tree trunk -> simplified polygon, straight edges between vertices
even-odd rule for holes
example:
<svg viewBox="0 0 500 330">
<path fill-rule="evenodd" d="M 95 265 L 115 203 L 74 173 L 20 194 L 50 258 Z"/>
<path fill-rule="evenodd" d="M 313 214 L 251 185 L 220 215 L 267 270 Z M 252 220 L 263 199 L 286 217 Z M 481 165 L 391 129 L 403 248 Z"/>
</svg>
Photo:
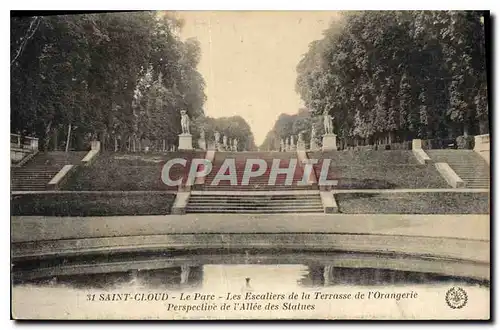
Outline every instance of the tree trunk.
<svg viewBox="0 0 500 330">
<path fill-rule="evenodd" d="M 479 132 L 481 135 L 484 134 L 488 134 L 489 132 L 489 122 L 486 120 L 482 120 L 484 121 L 479 121 Z"/>
<path fill-rule="evenodd" d="M 71 131 L 72 127 L 71 122 L 68 126 L 68 132 L 67 136 L 66 147 L 65 151 L 66 153 L 69 152 L 70 143 L 71 139 Z"/>
<path fill-rule="evenodd" d="M 56 151 L 58 150 L 58 132 L 57 128 L 55 128 L 52 130 L 53 136 L 53 150 Z"/>
<path fill-rule="evenodd" d="M 106 133 L 107 132 L 103 131 L 101 133 L 101 139 L 100 137 L 101 143 L 101 148 L 104 150 L 106 150 Z"/>
</svg>

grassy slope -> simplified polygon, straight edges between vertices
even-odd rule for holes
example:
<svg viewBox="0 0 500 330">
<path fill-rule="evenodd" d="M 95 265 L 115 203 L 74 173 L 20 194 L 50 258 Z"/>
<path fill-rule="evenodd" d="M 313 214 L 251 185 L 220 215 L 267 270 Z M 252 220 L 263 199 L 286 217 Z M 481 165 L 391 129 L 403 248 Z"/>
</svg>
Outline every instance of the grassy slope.
<svg viewBox="0 0 500 330">
<path fill-rule="evenodd" d="M 335 197 L 339 207 L 339 212 L 343 213 L 360 214 L 465 214 L 489 214 L 489 193 L 468 193 L 440 192 L 438 193 L 398 193 L 370 194 L 360 194 L 356 193 L 336 194 Z"/>
<path fill-rule="evenodd" d="M 105 216 L 128 215 L 156 215 L 169 214 L 175 198 L 175 194 L 167 193 L 151 193 L 146 192 L 138 194 L 85 194 L 81 193 L 69 194 L 40 194 L 20 195 L 14 196 L 11 200 L 11 215 L 34 215 L 57 216 Z"/>
<path fill-rule="evenodd" d="M 166 190 L 178 190 L 176 186 L 170 187 L 164 184 L 161 180 L 161 173 L 163 165 L 166 161 L 172 158 L 183 158 L 188 160 L 187 166 L 190 166 L 189 160 L 193 158 L 204 158 L 204 152 L 177 152 L 166 154 L 124 154 L 116 153 L 99 155 L 91 166 L 79 168 L 66 182 L 62 190 L 75 190 L 80 191 L 84 190 L 95 191 L 143 191 Z M 180 165 L 172 166 L 171 177 L 173 180 L 186 173 Z"/>
<path fill-rule="evenodd" d="M 323 160 L 327 158 L 331 160 L 327 179 L 338 179 L 338 184 L 334 189 L 392 189 L 435 188 L 446 188 L 449 186 L 432 164 L 423 165 L 419 164 L 411 151 L 403 150 L 395 151 L 342 151 L 320 152 L 309 152 L 307 156 L 311 159 L 318 159 L 319 162 L 315 169 L 318 179 L 320 175 Z"/>
</svg>

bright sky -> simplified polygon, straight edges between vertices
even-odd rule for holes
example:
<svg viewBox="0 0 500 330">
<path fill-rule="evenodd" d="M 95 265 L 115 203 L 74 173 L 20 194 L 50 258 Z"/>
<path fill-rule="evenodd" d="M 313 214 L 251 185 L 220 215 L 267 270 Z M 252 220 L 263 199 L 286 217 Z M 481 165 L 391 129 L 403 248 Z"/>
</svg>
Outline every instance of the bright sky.
<svg viewBox="0 0 500 330">
<path fill-rule="evenodd" d="M 332 20 L 338 19 L 338 13 L 331 11 L 239 11 L 187 11 L 178 13 L 186 22 L 181 34 L 183 38 L 196 37 L 201 43 L 202 57 L 198 69 L 205 78 L 207 101 L 205 105 L 205 112 L 208 116 L 217 117 L 240 115 L 249 123 L 254 134 L 256 146 L 260 145 L 278 117 L 282 113 L 295 114 L 303 104 L 299 96 L 295 91 L 296 67 L 303 54 L 307 52 L 309 43 L 322 37 L 322 31 L 326 29 Z"/>
</svg>

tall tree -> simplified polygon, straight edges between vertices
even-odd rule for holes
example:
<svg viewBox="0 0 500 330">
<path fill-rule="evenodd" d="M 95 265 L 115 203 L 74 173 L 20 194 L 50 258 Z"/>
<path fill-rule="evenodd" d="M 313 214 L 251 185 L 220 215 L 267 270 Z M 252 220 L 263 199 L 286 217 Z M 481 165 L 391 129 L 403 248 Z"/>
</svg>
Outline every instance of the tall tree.
<svg viewBox="0 0 500 330">
<path fill-rule="evenodd" d="M 196 70 L 200 57 L 200 48 L 195 40 L 182 41 L 177 34 L 183 23 L 169 15 L 156 12 L 136 12 L 11 18 L 11 127 L 12 131 L 36 136 L 45 141 L 53 140 L 53 144 L 41 143 L 42 147 L 59 147 L 65 139 L 61 139 L 70 123 L 75 129 L 75 135 L 80 140 L 97 138 L 101 140 L 105 148 L 114 148 L 112 140 L 122 148 L 131 147 L 127 143 L 145 138 L 156 140 L 167 139 L 173 144 L 180 129 L 180 118 L 179 109 L 187 109 L 192 119 L 203 115 L 203 106 L 205 99 L 203 78 Z"/>
<path fill-rule="evenodd" d="M 326 110 L 335 117 L 335 127 L 340 139 L 351 144 L 366 143 L 387 143 L 416 137 L 429 138 L 456 136 L 463 133 L 474 134 L 488 132 L 488 119 L 483 12 L 426 11 L 384 12 L 347 12 L 340 24 L 333 25 L 325 31 L 322 39 L 311 43 L 308 51 L 298 64 L 296 89 L 306 105 L 317 116 Z"/>
</svg>

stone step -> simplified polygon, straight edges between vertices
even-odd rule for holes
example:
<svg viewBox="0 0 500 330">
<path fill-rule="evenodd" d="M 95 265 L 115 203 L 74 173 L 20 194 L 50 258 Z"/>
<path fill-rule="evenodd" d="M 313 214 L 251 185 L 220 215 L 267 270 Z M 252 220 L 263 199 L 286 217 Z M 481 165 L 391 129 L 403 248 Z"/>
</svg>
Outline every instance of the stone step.
<svg viewBox="0 0 500 330">
<path fill-rule="evenodd" d="M 243 169 L 241 170 L 236 170 L 236 175 L 234 172 L 230 174 L 225 174 L 224 177 L 227 178 L 235 178 L 233 177 L 239 178 L 243 177 L 244 170 Z M 214 178 L 218 175 L 218 171 L 214 171 L 212 168 L 212 171 L 204 178 Z M 264 177 L 269 177 L 271 172 L 267 171 L 257 177 L 253 177 L 250 179 L 258 179 Z M 301 172 L 297 171 L 292 175 L 295 177 L 300 177 L 304 174 L 302 170 L 299 171 Z M 278 179 L 280 177 L 285 177 L 285 174 L 281 173 L 277 174 Z"/>
<path fill-rule="evenodd" d="M 265 180 L 257 181 L 251 180 L 245 185 L 266 185 L 270 184 L 268 179 Z M 229 180 L 222 180 L 215 184 L 220 185 L 224 185 L 231 186 L 231 181 Z M 283 180 L 277 179 L 274 184 L 278 184 L 285 185 L 286 181 L 288 180 Z M 291 183 L 294 185 L 300 182 L 302 182 L 302 178 L 298 180 L 291 180 Z M 210 185 L 214 181 L 210 180 L 205 180 L 205 185 Z M 241 180 L 237 180 L 236 182 L 238 186 L 242 185 L 242 181 Z"/>
<path fill-rule="evenodd" d="M 244 188 L 246 187 L 250 189 L 257 187 L 266 187 L 270 189 L 274 187 L 310 187 L 313 185 L 299 185 L 298 182 L 292 182 L 292 184 L 287 184 L 284 182 L 276 182 L 273 184 L 268 184 L 268 182 L 256 183 L 254 183 L 250 182 L 250 183 L 246 185 L 242 185 L 239 183 L 236 185 L 231 185 L 226 183 L 222 184 L 222 183 L 214 185 L 213 186 L 210 182 L 205 184 L 206 187 L 223 187 L 230 188 L 227 190 L 231 190 L 234 188 Z"/>
<path fill-rule="evenodd" d="M 40 174 L 38 175 L 34 175 L 16 176 L 18 175 L 11 176 L 11 179 L 16 179 L 27 180 L 35 178 L 51 178 L 56 174 L 52 174 L 46 175 Z"/>
<path fill-rule="evenodd" d="M 296 198 L 271 199 L 248 198 L 243 197 L 239 198 L 219 198 L 215 197 L 199 198 L 194 198 L 191 195 L 190 202 L 208 202 L 231 203 L 239 203 L 243 202 L 262 203 L 298 203 L 313 202 L 321 200 L 318 196 L 313 196 L 316 198 L 306 198 L 302 197 Z"/>
<path fill-rule="evenodd" d="M 322 213 L 325 211 L 321 210 L 312 209 L 310 210 L 268 210 L 264 211 L 256 210 L 186 210 L 186 213 L 238 213 L 259 214 L 268 214 L 270 213 L 275 214 L 279 214 L 302 213 Z"/>
<path fill-rule="evenodd" d="M 466 173 L 461 173 L 461 176 L 466 177 L 479 178 L 483 178 L 488 179 L 489 177 L 489 173 L 487 174 L 478 173 L 464 172 Z M 455 172 L 458 174 L 456 170 Z"/>
<path fill-rule="evenodd" d="M 59 172 L 53 172 L 51 173 L 13 173 L 12 172 L 11 177 L 28 177 L 45 176 L 43 177 L 53 176 Z"/>
<path fill-rule="evenodd" d="M 214 206 L 237 207 L 243 206 L 248 207 L 248 206 L 255 207 L 290 207 L 306 205 L 309 206 L 316 206 L 321 207 L 322 205 L 321 201 L 313 201 L 297 203 L 298 202 L 286 202 L 282 201 L 272 202 L 256 202 L 244 201 L 234 202 L 212 201 L 190 201 L 189 204 L 191 206 Z"/>
<path fill-rule="evenodd" d="M 459 172 L 463 174 L 479 175 L 484 176 L 488 176 L 490 175 L 490 171 L 476 170 L 466 170 L 455 168 L 452 167 L 453 170 L 458 173 Z"/>
<path fill-rule="evenodd" d="M 481 165 L 460 164 L 452 164 L 454 163 L 448 165 L 458 168 L 472 170 L 481 170 L 488 171 L 490 170 L 489 167 L 488 167 Z"/>
<path fill-rule="evenodd" d="M 262 190 L 266 191 L 283 190 L 319 190 L 319 187 L 314 185 L 306 186 L 299 186 L 291 185 L 293 186 L 283 185 L 278 185 L 270 186 L 266 185 L 252 186 L 229 186 L 224 185 L 220 186 L 212 186 L 208 185 L 206 186 L 200 186 L 195 188 L 195 190 L 221 190 L 234 191 L 243 190 L 248 191 L 257 190 L 261 191 Z"/>
<path fill-rule="evenodd" d="M 213 201 L 211 202 L 207 202 L 203 203 L 199 202 L 190 202 L 188 206 L 205 207 L 228 207 L 230 208 L 235 207 L 239 208 L 243 207 L 252 208 L 261 208 L 259 207 L 271 208 L 275 207 L 282 208 L 307 207 L 323 207 L 321 201 L 304 203 L 251 203 L 246 202 L 234 203 L 221 203 Z"/>
<path fill-rule="evenodd" d="M 259 209 L 237 208 L 239 209 L 229 208 L 194 208 L 189 206 L 185 209 L 187 213 L 297 213 L 301 212 L 314 213 L 322 213 L 325 211 L 321 208 L 293 208 L 281 209 L 283 208 L 275 209 L 259 208 Z"/>
<path fill-rule="evenodd" d="M 11 177 L 11 180 L 22 181 L 40 180 L 49 180 L 54 176 L 50 175 L 52 176 L 38 176 L 20 177 Z"/>
<path fill-rule="evenodd" d="M 261 176 L 263 177 L 251 178 L 248 183 L 260 183 L 265 182 L 265 183 L 269 182 L 269 176 Z M 234 180 L 239 183 L 242 181 L 242 177 L 237 177 L 235 178 L 225 178 L 220 180 L 221 183 L 226 182 L 230 182 L 231 179 Z M 298 181 L 298 182 L 302 181 L 303 175 L 299 176 L 293 177 L 292 182 Z M 278 176 L 275 181 L 278 182 L 285 182 L 287 178 Z M 205 182 L 210 182 L 214 181 L 214 178 L 209 177 L 205 177 Z"/>
<path fill-rule="evenodd" d="M 463 173 L 461 176 L 460 174 L 458 175 L 462 178 L 466 178 L 481 179 L 488 180 L 491 178 L 487 175 L 476 175 L 469 173 Z"/>
<path fill-rule="evenodd" d="M 54 173 L 56 173 L 60 170 L 44 171 L 33 170 L 31 171 L 15 171 L 11 172 L 11 174 L 16 175 L 27 175 L 40 174 L 44 174 L 48 175 Z"/>
<path fill-rule="evenodd" d="M 45 187 L 48 185 L 45 183 L 31 183 L 27 184 L 12 184 L 12 187 Z"/>
<path fill-rule="evenodd" d="M 11 176 L 11 180 L 16 180 L 27 181 L 37 179 L 46 179 L 50 180 L 55 174 L 53 175 L 40 175 L 22 176 Z"/>
<path fill-rule="evenodd" d="M 238 201 L 243 200 L 268 201 L 296 201 L 313 200 L 317 200 L 320 198 L 319 195 L 289 195 L 267 196 L 229 196 L 207 195 L 191 195 L 189 200 L 214 200 L 218 201 L 223 200 L 234 200 Z"/>
</svg>

